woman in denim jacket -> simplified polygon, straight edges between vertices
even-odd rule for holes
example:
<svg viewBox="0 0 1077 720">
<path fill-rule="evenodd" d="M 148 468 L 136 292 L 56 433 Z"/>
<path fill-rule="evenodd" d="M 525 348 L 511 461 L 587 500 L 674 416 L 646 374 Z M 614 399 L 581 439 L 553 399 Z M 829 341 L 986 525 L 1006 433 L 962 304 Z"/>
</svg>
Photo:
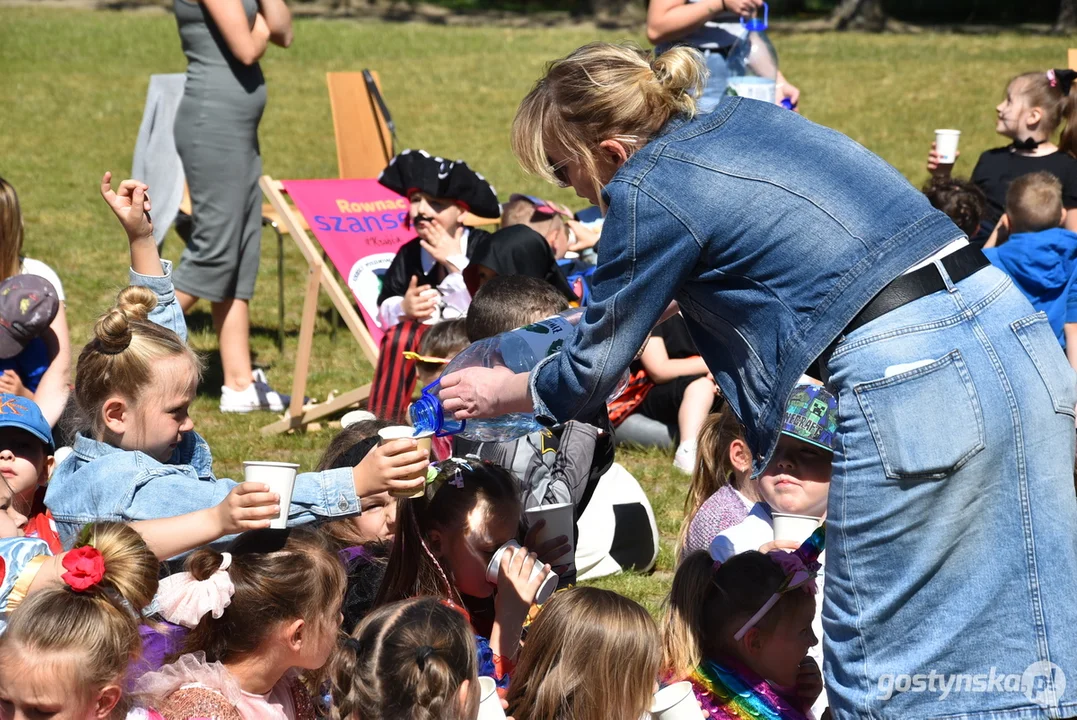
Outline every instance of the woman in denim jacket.
<svg viewBox="0 0 1077 720">
<path fill-rule="evenodd" d="M 1002 273 L 991 267 L 960 231 L 890 166 L 851 139 L 775 106 L 733 97 L 708 115 L 695 116 L 693 98 L 706 76 L 699 54 L 681 47 L 654 59 L 636 48 L 594 43 L 553 64 L 520 106 L 513 128 L 513 150 L 527 170 L 568 187 L 607 210 L 592 299 L 572 341 L 526 376 L 499 369 L 469 369 L 442 379 L 444 406 L 462 419 L 533 410 L 540 419 L 563 422 L 601 405 L 671 301 L 676 301 L 709 368 L 745 428 L 757 473 L 772 454 L 784 405 L 800 375 L 818 358 L 839 404 L 839 430 L 828 509 L 828 559 L 823 617 L 826 686 L 835 718 L 1066 717 L 1077 715 L 1077 507 L 1073 490 L 1075 378 L 1047 323 Z"/>
<path fill-rule="evenodd" d="M 196 394 L 199 368 L 197 356 L 186 346 L 186 324 L 172 287 L 170 263 L 159 258 L 148 212 L 150 205 L 145 185 L 131 179 L 123 182 L 118 193 L 110 188 L 111 175 L 106 173 L 100 190 L 128 234 L 131 254 L 130 285 L 120 296 L 120 303 L 96 323 L 93 340 L 81 352 L 76 373 L 76 398 L 92 432 L 77 435 L 72 453 L 54 470 L 45 498 L 65 547 L 70 547 L 84 523 L 102 520 L 127 522 L 177 516 L 219 504 L 237 483 L 214 476 L 210 447 L 195 431 L 188 409 Z M 398 440 L 371 453 L 355 467 L 297 475 L 288 519 L 289 525 L 360 514 L 360 497 L 394 489 L 402 491 L 423 482 L 397 479 L 413 477 L 428 465 L 428 456 L 411 440 Z M 125 382 L 144 376 L 138 387 Z"/>
</svg>

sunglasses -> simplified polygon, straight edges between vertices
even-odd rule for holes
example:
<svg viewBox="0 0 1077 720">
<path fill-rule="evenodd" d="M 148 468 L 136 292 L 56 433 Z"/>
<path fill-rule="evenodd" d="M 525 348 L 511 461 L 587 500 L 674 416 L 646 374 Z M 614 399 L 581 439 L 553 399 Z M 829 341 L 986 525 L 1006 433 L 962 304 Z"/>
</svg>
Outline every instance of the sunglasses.
<svg viewBox="0 0 1077 720">
<path fill-rule="evenodd" d="M 549 164 L 549 171 L 554 177 L 559 187 L 566 188 L 572 185 L 568 175 L 567 166 L 569 162 L 568 158 L 556 164 L 547 156 L 547 160 Z"/>
</svg>

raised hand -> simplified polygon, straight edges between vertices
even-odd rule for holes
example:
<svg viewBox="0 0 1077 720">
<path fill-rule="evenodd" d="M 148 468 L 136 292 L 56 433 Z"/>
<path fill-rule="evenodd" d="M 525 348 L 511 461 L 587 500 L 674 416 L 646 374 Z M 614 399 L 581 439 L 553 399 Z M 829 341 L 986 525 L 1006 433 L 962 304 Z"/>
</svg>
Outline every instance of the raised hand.
<svg viewBox="0 0 1077 720">
<path fill-rule="evenodd" d="M 462 240 L 465 229 L 461 227 L 451 236 L 435 217 L 428 222 L 421 224 L 417 231 L 422 247 L 428 252 L 441 264 L 445 266 L 452 272 L 458 272 L 461 270 L 450 262 L 449 258 L 463 254 Z"/>
<path fill-rule="evenodd" d="M 128 179 L 121 182 L 116 192 L 111 187 L 112 172 L 105 172 L 101 181 L 100 191 L 103 198 L 112 210 L 123 227 L 131 243 L 147 239 L 154 242 L 152 221 L 150 215 L 151 203 L 148 193 L 148 186 L 140 181 L 132 179 Z"/>
<path fill-rule="evenodd" d="M 431 317 L 440 301 L 440 294 L 428 285 L 418 285 L 417 276 L 412 276 L 407 289 L 403 297 L 402 310 L 409 318 L 422 321 Z M 437 296 L 430 292 L 433 289 Z"/>
<path fill-rule="evenodd" d="M 248 530 L 268 528 L 272 519 L 278 517 L 280 496 L 271 492 L 269 486 L 262 483 L 252 482 L 244 482 L 238 484 L 217 507 L 222 530 L 221 535 L 237 534 Z"/>
</svg>

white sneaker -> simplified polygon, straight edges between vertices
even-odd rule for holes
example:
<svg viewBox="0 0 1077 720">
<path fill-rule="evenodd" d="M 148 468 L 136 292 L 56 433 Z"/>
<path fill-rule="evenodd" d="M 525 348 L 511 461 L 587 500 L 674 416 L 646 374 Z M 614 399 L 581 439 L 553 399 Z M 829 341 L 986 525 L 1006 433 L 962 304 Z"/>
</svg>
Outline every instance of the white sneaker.
<svg viewBox="0 0 1077 720">
<path fill-rule="evenodd" d="M 690 475 L 694 472 L 696 463 L 697 445 L 695 442 L 684 442 L 679 445 L 674 456 L 673 465 L 677 470 Z"/>
<path fill-rule="evenodd" d="M 279 394 L 263 381 L 256 381 L 240 392 L 227 387 L 221 387 L 221 396 L 219 410 L 224 413 L 245 413 L 262 410 L 281 412 L 290 404 L 290 396 Z"/>
</svg>

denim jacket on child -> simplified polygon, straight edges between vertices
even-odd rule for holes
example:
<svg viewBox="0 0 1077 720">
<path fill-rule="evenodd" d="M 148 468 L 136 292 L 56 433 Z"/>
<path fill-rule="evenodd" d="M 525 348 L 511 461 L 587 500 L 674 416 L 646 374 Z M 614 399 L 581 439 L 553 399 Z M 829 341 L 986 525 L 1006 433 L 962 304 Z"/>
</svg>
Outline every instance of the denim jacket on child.
<svg viewBox="0 0 1077 720">
<path fill-rule="evenodd" d="M 584 317 L 562 351 L 541 362 L 530 374 L 535 414 L 549 425 L 593 412 L 606 401 L 671 300 L 677 300 L 696 346 L 746 431 L 757 471 L 763 469 L 776 443 L 787 399 L 801 376 L 877 293 L 902 273 L 964 235 L 893 167 L 848 137 L 772 104 L 741 98 L 727 98 L 710 114 L 670 120 L 657 136 L 625 162 L 602 191 L 607 207 L 591 296 Z"/>
<path fill-rule="evenodd" d="M 45 501 L 53 516 L 65 548 L 70 548 L 83 524 L 97 520 L 126 522 L 171 517 L 208 508 L 220 503 L 237 483 L 229 479 L 219 479 L 213 474 L 211 449 L 202 437 L 193 431 L 186 434 L 167 463 L 161 463 L 143 452 L 123 450 L 81 435 L 76 436 L 73 451 L 56 469 L 49 483 Z M 334 518 L 358 514 L 360 508 L 350 467 L 322 472 L 299 474 L 296 478 L 288 525 L 309 523 L 317 518 Z M 185 320 L 175 296 L 171 278 L 171 263 L 162 260 L 166 274 L 162 277 L 145 276 L 131 271 L 130 283 L 150 288 L 157 295 L 158 305 L 149 315 L 150 320 L 175 332 L 186 341 L 187 337 Z"/>
</svg>

